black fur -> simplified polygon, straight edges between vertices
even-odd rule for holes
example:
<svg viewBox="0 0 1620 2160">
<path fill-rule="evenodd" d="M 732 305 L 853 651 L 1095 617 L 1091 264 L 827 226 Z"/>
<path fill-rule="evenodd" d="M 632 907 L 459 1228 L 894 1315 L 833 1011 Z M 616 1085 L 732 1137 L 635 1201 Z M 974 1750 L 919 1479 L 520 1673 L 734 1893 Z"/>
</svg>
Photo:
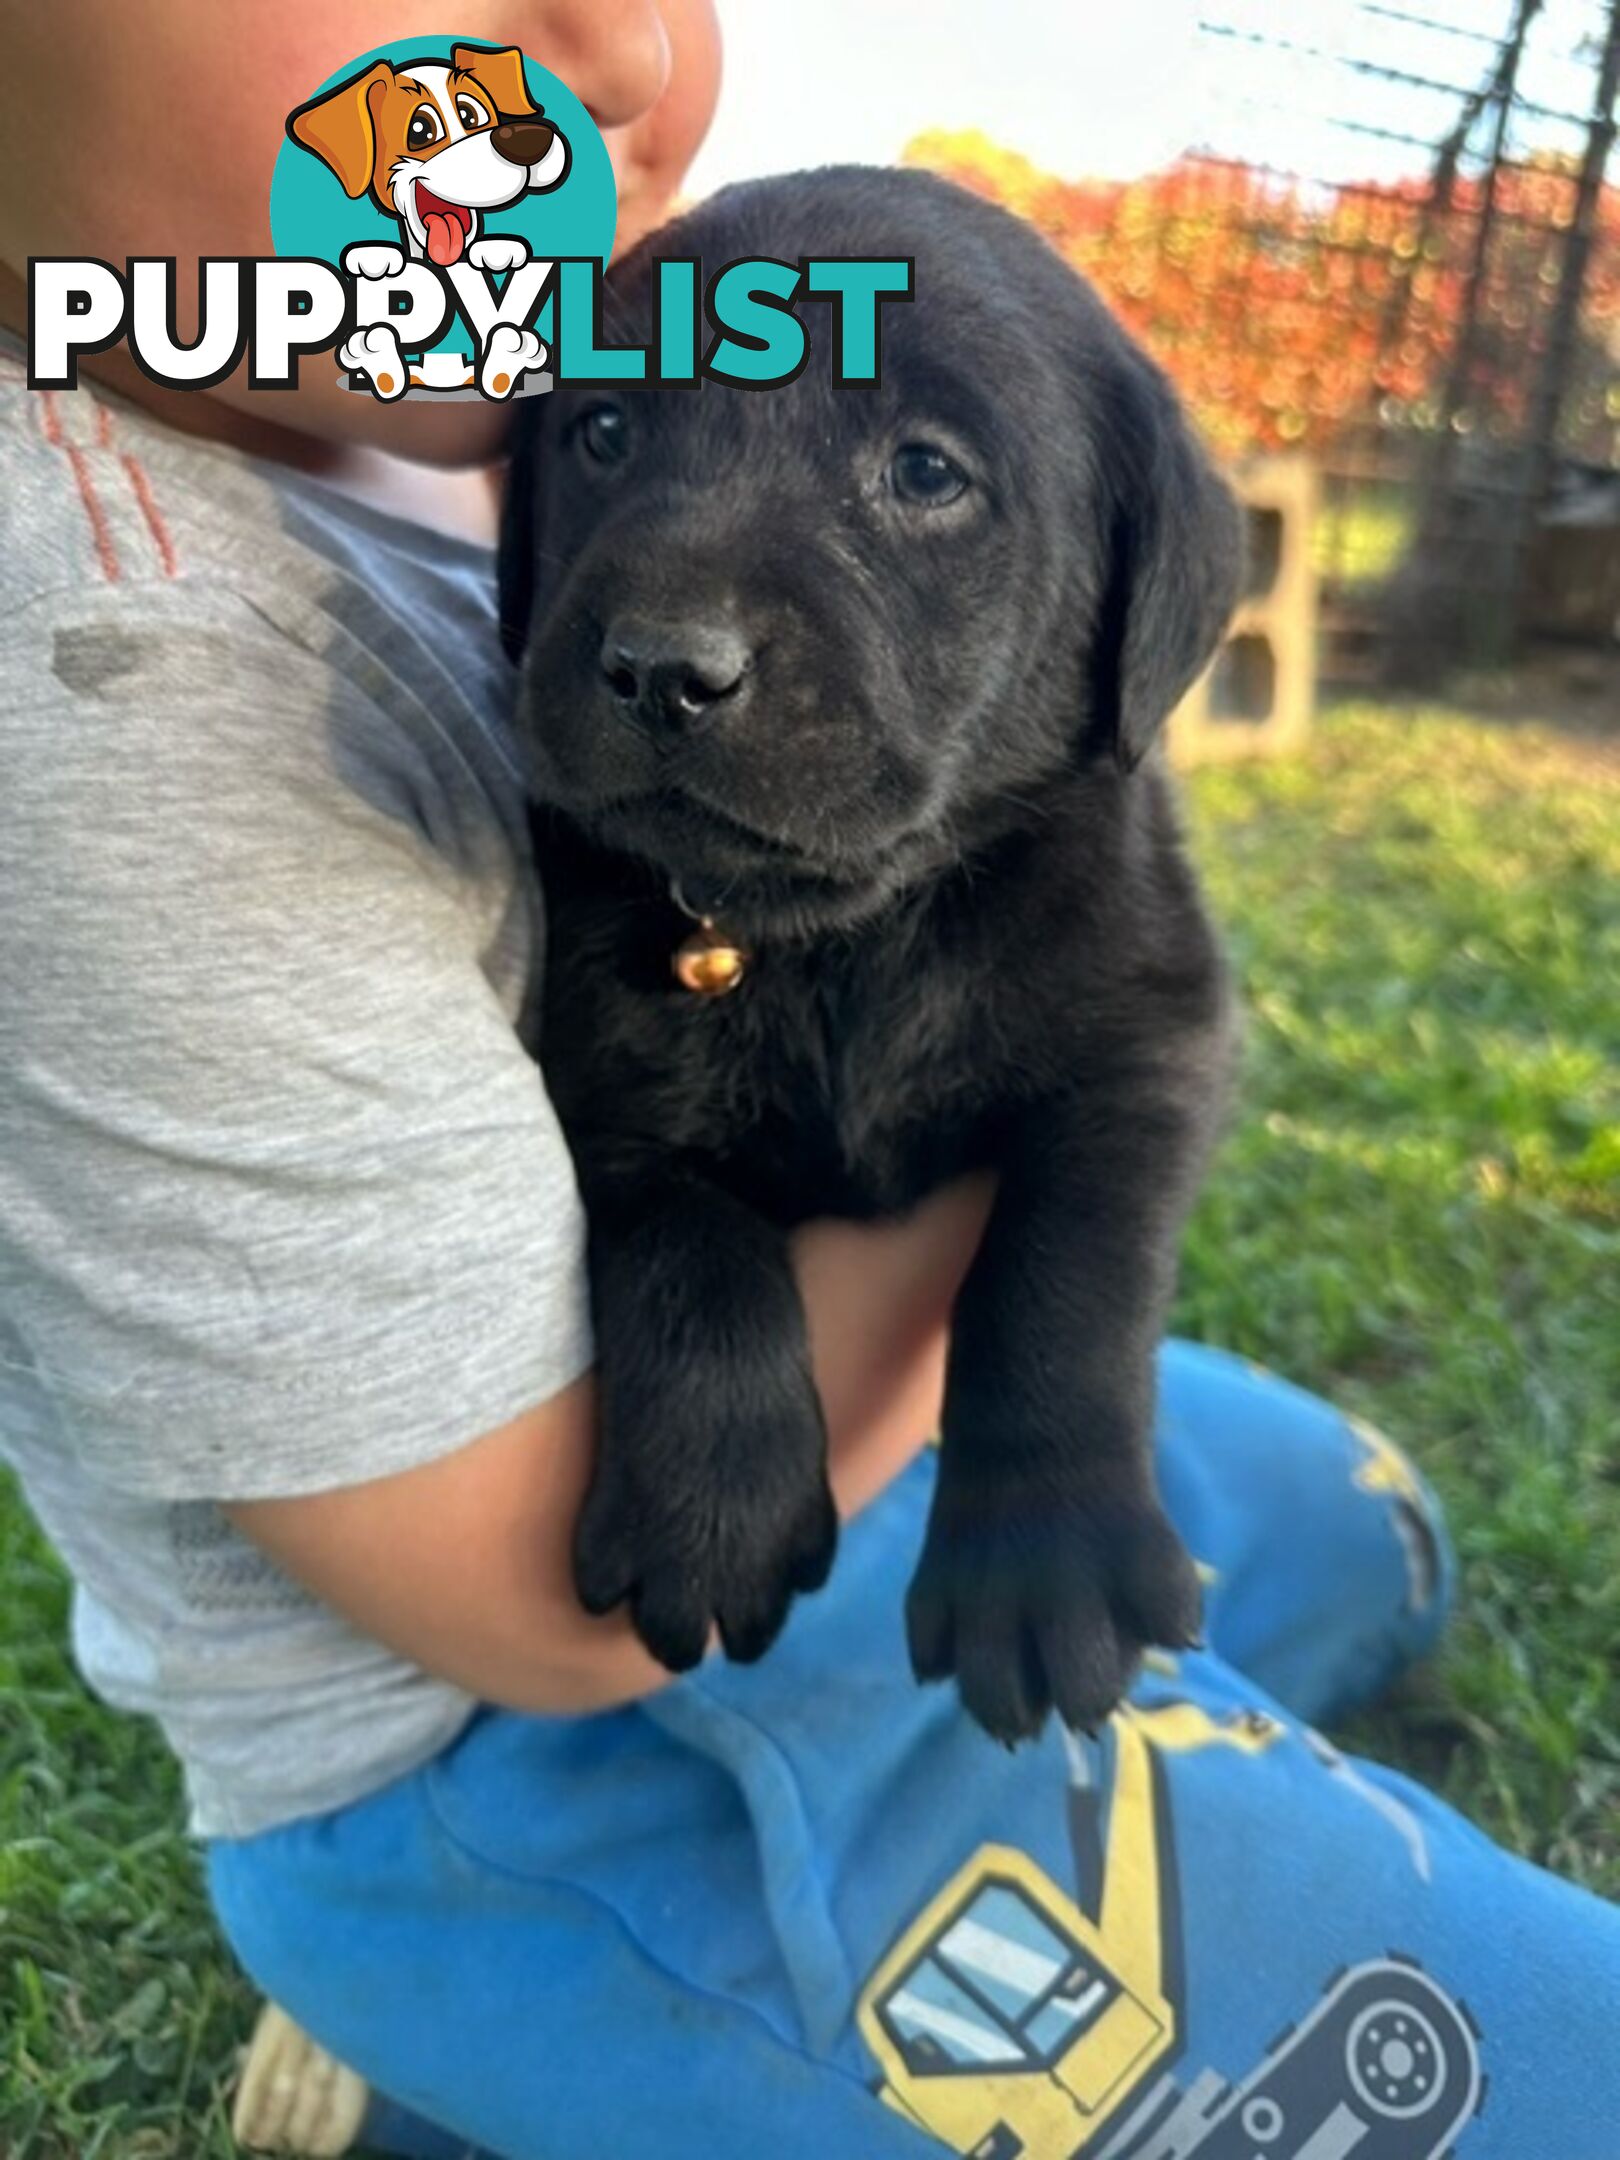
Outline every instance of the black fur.
<svg viewBox="0 0 1620 2160">
<path fill-rule="evenodd" d="M 969 1710 L 1004 1739 L 1035 1731 L 1049 1709 L 1089 1727 L 1113 1707 L 1144 1644 L 1188 1642 L 1199 1625 L 1196 1576 L 1157 1502 L 1149 1452 L 1153 1368 L 1179 1237 L 1227 1087 L 1230 1033 L 1222 964 L 1182 847 L 1153 737 L 1216 643 L 1238 589 L 1238 514 L 1188 434 L 1167 384 L 1078 278 L 1011 216 L 925 175 L 844 169 L 730 189 L 657 237 L 656 250 L 718 265 L 746 255 L 915 255 L 916 300 L 884 311 L 881 387 L 836 386 L 816 359 L 790 388 L 663 390 L 623 398 L 623 460 L 594 462 L 601 392 L 565 389 L 535 403 L 515 464 L 502 549 L 502 620 L 521 678 L 550 925 L 539 1054 L 576 1159 L 589 1214 L 602 1395 L 600 1454 L 575 1543 L 579 1593 L 593 1611 L 627 1600 L 646 1644 L 671 1668 L 695 1663 L 714 1624 L 733 1657 L 756 1657 L 831 1563 L 836 1525 L 786 1232 L 812 1215 L 890 1216 L 974 1165 L 999 1173 L 991 1224 L 956 1308 L 937 1495 L 907 1618 L 919 1676 L 956 1675 Z M 753 657 L 735 688 L 661 730 L 604 675 L 609 633 L 626 622 L 682 635 L 718 624 Z M 670 957 L 690 928 L 671 887 L 753 951 L 739 990 L 710 1002 L 676 986 Z M 939 443 L 971 479 L 959 501 L 919 508 L 886 479 L 897 446 Z M 647 333 L 652 252 L 644 246 L 609 279 L 609 328 Z M 831 310 L 811 301 L 804 314 L 824 350 Z"/>
</svg>

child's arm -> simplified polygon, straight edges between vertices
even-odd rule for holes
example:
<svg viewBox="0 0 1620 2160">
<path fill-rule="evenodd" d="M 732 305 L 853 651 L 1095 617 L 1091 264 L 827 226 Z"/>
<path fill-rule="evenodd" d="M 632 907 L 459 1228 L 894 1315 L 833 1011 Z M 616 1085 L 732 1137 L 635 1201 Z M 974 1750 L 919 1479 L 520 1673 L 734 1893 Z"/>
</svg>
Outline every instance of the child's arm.
<svg viewBox="0 0 1620 2160">
<path fill-rule="evenodd" d="M 232 1520 L 292 1574 L 372 1636 L 483 1699 L 559 1715 L 603 1708 L 646 1692 L 668 1677 L 637 1642 L 622 1612 L 600 1621 L 586 1617 L 574 1598 L 569 1548 L 593 1447 L 593 1394 L 588 1378 L 449 1456 L 396 1476 L 323 1494 L 230 1506 Z M 797 1240 L 797 1260 L 831 1439 L 833 1486 L 844 1514 L 855 1512 L 889 1481 L 935 1427 L 942 1385 L 946 1314 L 981 1230 L 988 1194 L 969 1183 L 935 1197 L 908 1223 L 876 1229 L 815 1225 Z"/>
<path fill-rule="evenodd" d="M 567 1154 L 540 1082 L 484 969 L 516 928 L 509 888 L 518 872 L 485 789 L 446 747 L 408 687 L 431 663 L 402 628 L 360 680 L 264 620 L 275 591 L 248 599 L 203 577 L 38 596 L 0 638 L 0 709 L 8 713 L 0 858 L 0 1239 L 25 1258 L 7 1299 L 61 1399 L 64 1441 L 112 1492 L 235 1504 L 238 1523 L 365 1629 L 485 1694 L 557 1709 L 620 1698 L 657 1680 L 620 1623 L 591 1623 L 573 1601 L 568 1546 L 593 1444 L 582 1220 Z M 974 1202 L 962 1197 L 906 1230 L 812 1232 L 801 1244 L 802 1271 L 845 1505 L 866 1499 L 931 1425 L 938 1404 L 939 1334 L 972 1240 Z M 322 645 L 337 632 L 288 603 Z"/>
</svg>

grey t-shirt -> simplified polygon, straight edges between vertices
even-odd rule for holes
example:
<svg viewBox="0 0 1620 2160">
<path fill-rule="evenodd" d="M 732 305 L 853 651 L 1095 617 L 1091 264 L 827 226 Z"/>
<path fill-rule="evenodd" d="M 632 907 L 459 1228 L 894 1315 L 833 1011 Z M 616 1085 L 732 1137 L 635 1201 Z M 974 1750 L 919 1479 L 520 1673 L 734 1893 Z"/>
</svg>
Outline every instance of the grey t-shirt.
<svg viewBox="0 0 1620 2160">
<path fill-rule="evenodd" d="M 471 1713 L 470 1699 L 351 1630 L 233 1531 L 218 1502 L 347 1486 L 438 1458 L 565 1386 L 590 1360 L 579 1204 L 565 1144 L 514 1026 L 539 952 L 538 898 L 525 844 L 487 552 L 368 510 L 314 483 L 171 433 L 96 392 L 30 393 L 11 342 L 0 347 L 0 1448 L 76 1578 L 75 1647 L 86 1678 L 112 1703 L 156 1716 L 184 1764 L 197 1831 L 235 1836 L 355 1798 L 438 1751 Z"/>
</svg>

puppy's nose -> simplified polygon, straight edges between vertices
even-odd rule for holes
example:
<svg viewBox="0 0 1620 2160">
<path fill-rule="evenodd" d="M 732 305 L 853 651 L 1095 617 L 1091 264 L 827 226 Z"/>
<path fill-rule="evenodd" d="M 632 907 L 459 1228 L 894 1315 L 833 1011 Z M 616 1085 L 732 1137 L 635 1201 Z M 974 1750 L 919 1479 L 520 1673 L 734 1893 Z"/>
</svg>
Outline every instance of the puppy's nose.
<svg viewBox="0 0 1620 2160">
<path fill-rule="evenodd" d="M 498 154 L 515 165 L 529 166 L 539 163 L 545 156 L 553 139 L 553 128 L 542 120 L 501 121 L 491 132 L 491 141 Z"/>
<path fill-rule="evenodd" d="M 745 639 L 732 627 L 714 622 L 661 623 L 623 616 L 609 625 L 599 654 L 602 673 L 624 717 L 650 732 L 681 734 L 701 726 L 723 704 L 740 696 L 752 664 L 753 653 Z"/>
</svg>

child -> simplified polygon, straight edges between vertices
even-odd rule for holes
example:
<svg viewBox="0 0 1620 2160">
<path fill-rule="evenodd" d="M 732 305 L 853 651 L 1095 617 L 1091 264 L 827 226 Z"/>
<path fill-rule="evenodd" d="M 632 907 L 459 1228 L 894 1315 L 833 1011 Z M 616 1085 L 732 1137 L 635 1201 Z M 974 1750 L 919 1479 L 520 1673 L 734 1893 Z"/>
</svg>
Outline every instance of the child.
<svg viewBox="0 0 1620 2160">
<path fill-rule="evenodd" d="M 590 1621 L 573 1602 L 567 1552 L 593 1434 L 579 1211 L 564 1147 L 513 1025 L 540 943 L 487 554 L 498 408 L 374 405 L 310 366 L 297 392 L 164 393 L 109 351 L 74 393 L 28 393 L 19 354 L 28 255 L 177 256 L 267 253 L 265 194 L 283 115 L 377 34 L 372 11 L 343 0 L 231 15 L 194 0 L 114 12 L 67 0 L 12 32 L 17 101 L 4 141 L 2 487 L 10 511 L 0 681 L 0 1439 L 78 1582 L 74 1639 L 86 1675 L 112 1702 L 156 1715 L 181 1758 L 222 1924 L 255 1978 L 380 2093 L 366 2134 L 402 2153 L 846 2153 L 1262 2150 L 1283 2136 L 1348 2153 L 1357 2123 L 1403 2124 L 1401 2153 L 1598 2156 L 1620 2100 L 1605 2054 L 1620 1965 L 1613 1915 L 1499 1854 L 1398 1778 L 1346 1763 L 1299 1722 L 1357 1700 L 1434 1635 L 1443 1604 L 1443 1546 L 1427 1497 L 1388 1444 L 1212 1353 L 1166 1352 L 1160 1475 L 1185 1535 L 1212 1572 L 1208 1651 L 1149 1673 L 1109 1739 L 1001 1753 L 904 1669 L 900 1603 L 926 1506 L 946 1315 L 984 1213 L 982 1190 L 947 1192 L 903 1228 L 816 1227 L 798 1249 L 841 1506 L 853 1519 L 838 1574 L 759 1669 L 715 1666 L 669 1687 L 620 1619 Z M 604 126 L 620 179 L 621 245 L 655 223 L 706 127 L 718 74 L 706 0 L 484 0 L 452 25 L 471 40 L 522 45 L 567 80 Z M 256 2129 L 313 2140 L 326 2061 L 302 2055 L 311 2083 L 264 2104 Z M 403 44 L 446 25 L 405 0 L 386 27 Z M 1311 2057 L 1266 2045 L 1289 2020 Z"/>
</svg>

